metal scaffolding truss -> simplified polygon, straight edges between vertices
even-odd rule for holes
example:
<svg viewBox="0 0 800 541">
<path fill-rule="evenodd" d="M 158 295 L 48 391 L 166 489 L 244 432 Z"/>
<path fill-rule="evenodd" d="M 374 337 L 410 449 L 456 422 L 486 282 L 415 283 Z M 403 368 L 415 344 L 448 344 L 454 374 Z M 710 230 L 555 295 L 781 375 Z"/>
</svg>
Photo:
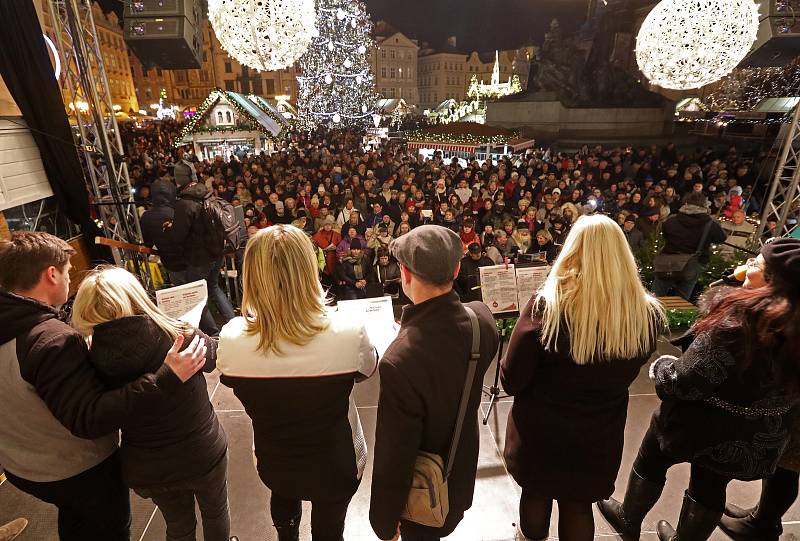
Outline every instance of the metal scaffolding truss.
<svg viewBox="0 0 800 541">
<path fill-rule="evenodd" d="M 93 207 L 106 237 L 123 242 L 138 244 L 143 240 L 124 154 L 124 149 L 115 117 L 115 113 L 92 12 L 92 0 L 48 0 L 58 52 L 63 64 L 61 84 L 64 100 L 70 104 L 79 131 L 82 160 L 86 174 Z M 142 255 L 136 252 L 113 249 L 118 264 L 133 263 L 133 270 L 139 275 L 146 287 L 150 287 L 150 276 Z"/>
<path fill-rule="evenodd" d="M 779 219 L 773 237 L 780 237 L 788 235 L 797 228 L 797 222 L 789 223 L 788 218 L 794 216 L 800 204 L 800 103 L 794 107 L 791 121 L 786 132 L 785 138 L 773 180 L 764 203 L 762 216 L 758 231 L 758 238 L 762 239 L 768 217 L 775 216 Z"/>
</svg>

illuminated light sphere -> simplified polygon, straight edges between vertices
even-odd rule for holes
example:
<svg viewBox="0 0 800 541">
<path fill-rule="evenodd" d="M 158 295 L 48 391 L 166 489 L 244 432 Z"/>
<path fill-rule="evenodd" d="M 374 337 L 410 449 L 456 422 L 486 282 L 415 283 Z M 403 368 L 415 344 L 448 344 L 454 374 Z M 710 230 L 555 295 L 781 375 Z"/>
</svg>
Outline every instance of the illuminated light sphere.
<svg viewBox="0 0 800 541">
<path fill-rule="evenodd" d="M 266 71 L 282 69 L 295 63 L 307 50 L 313 38 L 318 35 L 314 0 L 208 0 L 208 16 L 215 33 L 223 49 L 240 63 L 260 71 Z"/>
<path fill-rule="evenodd" d="M 328 84 L 332 84 L 333 80 L 331 74 L 326 74 L 324 78 L 325 83 Z"/>
<path fill-rule="evenodd" d="M 352 19 L 351 22 L 351 26 L 353 29 L 357 28 L 357 21 L 354 19 Z"/>
<path fill-rule="evenodd" d="M 336 13 L 336 18 L 339 20 L 343 20 L 346 16 L 346 14 L 344 10 L 340 8 L 339 8 Z"/>
<path fill-rule="evenodd" d="M 355 82 L 360 85 L 362 83 L 363 79 L 360 74 L 355 77 Z"/>
<path fill-rule="evenodd" d="M 363 104 L 361 108 L 362 113 L 366 113 L 368 109 L 367 105 Z"/>
<path fill-rule="evenodd" d="M 329 51 L 333 51 L 334 49 L 334 45 L 332 41 L 329 41 L 327 47 Z"/>
<path fill-rule="evenodd" d="M 341 116 L 338 112 L 333 114 L 332 119 L 334 123 L 338 123 L 341 122 Z"/>
<path fill-rule="evenodd" d="M 662 0 L 647 16 L 637 36 L 636 55 L 638 66 L 650 83 L 664 88 L 680 90 L 698 88 L 716 81 L 731 72 L 747 54 L 755 40 L 758 29 L 758 6 L 751 0 Z"/>
<path fill-rule="evenodd" d="M 364 45 L 360 45 L 362 46 L 359 46 L 357 50 L 358 50 L 359 54 L 365 54 L 366 52 L 366 48 Z"/>
<path fill-rule="evenodd" d="M 343 63 L 344 67 L 348 69 L 352 67 L 352 61 L 351 63 L 350 59 L 345 59 Z"/>
</svg>

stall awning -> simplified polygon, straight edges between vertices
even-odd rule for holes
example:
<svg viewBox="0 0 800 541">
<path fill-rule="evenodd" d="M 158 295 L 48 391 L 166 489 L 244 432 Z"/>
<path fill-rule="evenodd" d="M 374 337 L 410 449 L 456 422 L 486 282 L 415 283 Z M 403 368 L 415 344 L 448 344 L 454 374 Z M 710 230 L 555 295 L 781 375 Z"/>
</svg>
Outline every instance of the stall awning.
<svg viewBox="0 0 800 541">
<path fill-rule="evenodd" d="M 408 141 L 408 147 L 410 150 L 427 149 L 451 152 L 462 152 L 471 153 L 475 152 L 478 147 L 477 145 L 455 144 L 447 144 L 435 142 L 428 142 Z"/>
</svg>

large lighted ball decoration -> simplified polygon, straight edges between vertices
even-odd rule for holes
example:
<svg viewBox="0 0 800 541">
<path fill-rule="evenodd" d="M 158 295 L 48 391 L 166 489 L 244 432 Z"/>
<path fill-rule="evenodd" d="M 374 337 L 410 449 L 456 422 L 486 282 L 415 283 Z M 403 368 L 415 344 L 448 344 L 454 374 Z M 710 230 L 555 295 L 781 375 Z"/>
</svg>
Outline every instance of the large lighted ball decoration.
<svg viewBox="0 0 800 541">
<path fill-rule="evenodd" d="M 664 88 L 680 90 L 698 88 L 719 80 L 733 70 L 743 59 L 754 43 L 758 28 L 758 6 L 751 0 L 662 0 L 648 15 L 642 25 L 637 37 L 636 52 L 637 63 L 644 76 L 653 84 Z"/>
<path fill-rule="evenodd" d="M 215 33 L 223 49 L 240 63 L 260 71 L 268 71 L 286 68 L 296 62 L 307 50 L 313 38 L 319 35 L 316 26 L 316 14 L 314 0 L 208 0 L 208 16 Z"/>
</svg>

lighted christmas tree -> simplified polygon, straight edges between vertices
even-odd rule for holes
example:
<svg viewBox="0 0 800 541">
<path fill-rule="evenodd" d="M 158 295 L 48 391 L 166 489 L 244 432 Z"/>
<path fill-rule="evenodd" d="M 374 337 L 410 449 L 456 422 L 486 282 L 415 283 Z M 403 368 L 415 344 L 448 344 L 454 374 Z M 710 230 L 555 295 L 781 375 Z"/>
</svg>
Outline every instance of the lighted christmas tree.
<svg viewBox="0 0 800 541">
<path fill-rule="evenodd" d="M 337 127 L 365 127 L 371 124 L 377 97 L 374 87 L 374 78 L 368 56 L 375 45 L 371 37 L 372 24 L 361 0 L 317 0 L 317 27 L 320 35 L 313 40 L 308 50 L 299 61 L 301 75 L 297 76 L 299 92 L 297 101 L 300 126 L 309 130 L 320 126 Z"/>
</svg>

